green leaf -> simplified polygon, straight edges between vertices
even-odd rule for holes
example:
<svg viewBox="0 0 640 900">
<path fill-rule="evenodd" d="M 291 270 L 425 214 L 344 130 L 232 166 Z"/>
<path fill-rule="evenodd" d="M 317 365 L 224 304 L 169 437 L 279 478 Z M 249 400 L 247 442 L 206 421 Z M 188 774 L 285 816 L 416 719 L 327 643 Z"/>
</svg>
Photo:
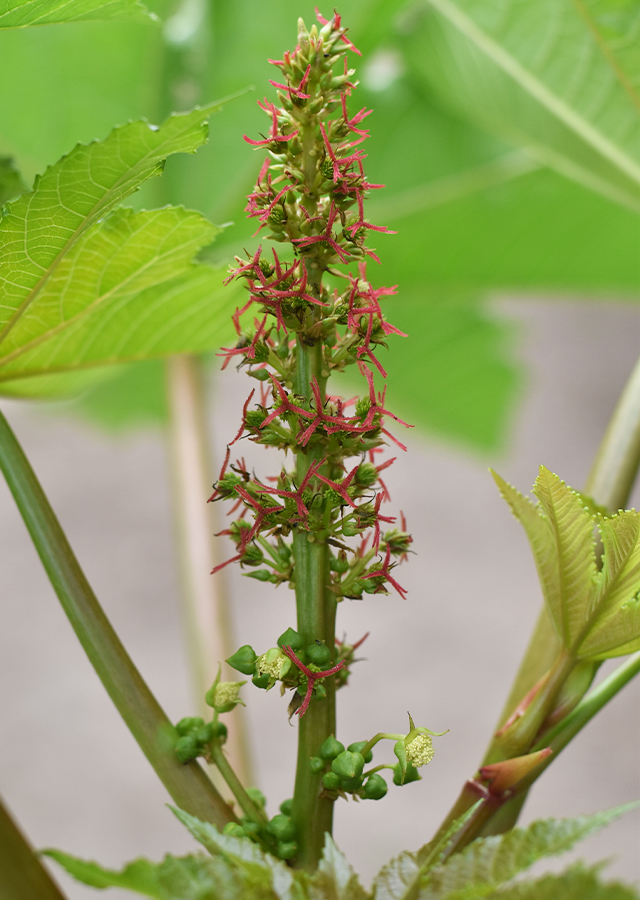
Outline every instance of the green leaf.
<svg viewBox="0 0 640 900">
<path fill-rule="evenodd" d="M 587 869 L 581 863 L 577 863 L 561 874 L 550 874 L 533 881 L 525 881 L 494 893 L 487 895 L 487 900 L 637 900 L 640 896 L 634 888 L 617 882 L 603 883 L 598 876 L 599 867 Z"/>
<path fill-rule="evenodd" d="M 192 257 L 220 231 L 197 213 L 175 208 L 138 212 L 112 209 L 146 179 L 161 172 L 167 153 L 192 152 L 206 139 L 206 119 L 217 106 L 212 106 L 171 117 L 158 129 L 137 121 L 114 131 L 104 142 L 77 147 L 36 181 L 33 192 L 9 205 L 0 225 L 0 240 L 6 249 L 0 271 L 5 300 L 0 316 L 0 382 L 48 375 L 112 362 L 217 348 L 232 331 L 228 321 L 241 289 L 222 287 L 223 272 L 191 262 Z M 43 395 L 43 382 L 35 382 L 35 393 Z M 44 243 L 39 236 L 45 231 L 51 237 Z"/>
<path fill-rule="evenodd" d="M 369 896 L 360 883 L 358 877 L 344 855 L 338 849 L 329 833 L 326 833 L 323 853 L 318 868 L 311 878 L 310 885 L 310 895 L 313 900 L 366 900 Z"/>
<path fill-rule="evenodd" d="M 29 190 L 28 189 L 17 167 L 12 157 L 8 157 L 0 156 L 0 207 L 8 201 L 12 200 Z"/>
<path fill-rule="evenodd" d="M 420 900 L 477 900 L 482 897 L 491 896 L 497 887 L 507 882 L 541 858 L 562 853 L 570 849 L 575 843 L 601 828 L 630 809 L 626 806 L 586 816 L 560 820 L 547 819 L 535 822 L 525 828 L 518 828 L 499 836 L 477 839 L 462 851 L 452 856 L 442 865 L 431 870 L 419 893 Z"/>
<path fill-rule="evenodd" d="M 632 51 L 640 25 L 640 11 L 630 3 L 623 7 L 602 0 L 580 0 L 559 6 L 552 0 L 514 5 L 513 0 L 501 0 L 489 6 L 481 0 L 429 0 L 438 15 L 425 19 L 420 30 L 421 65 L 427 70 L 430 82 L 458 105 L 515 144 L 526 147 L 535 158 L 626 205 L 640 209 L 640 138 L 637 60 Z"/>
<path fill-rule="evenodd" d="M 0 0 L 0 29 L 11 28 L 24 28 L 28 26 L 67 22 L 114 19 L 123 18 L 141 20 L 156 19 L 154 15 L 147 10 L 139 0 Z"/>
<path fill-rule="evenodd" d="M 262 850 L 258 845 L 248 838 L 242 838 L 219 833 L 215 827 L 192 816 L 179 809 L 170 807 L 179 820 L 183 823 L 194 837 L 214 856 L 220 856 L 232 862 L 254 879 L 263 882 L 270 895 L 274 895 L 280 900 L 291 900 L 297 895 L 293 870 L 280 860 Z M 296 873 L 296 878 L 303 877 L 302 873 Z"/>
<path fill-rule="evenodd" d="M 581 657 L 596 660 L 632 653 L 640 648 L 640 514 L 630 509 L 610 518 L 599 517 L 599 524 L 604 550 L 603 565 L 589 611 L 585 638 L 579 645 L 578 652 Z"/>
<path fill-rule="evenodd" d="M 261 900 L 276 900 L 276 895 L 271 888 L 268 877 L 264 877 L 266 870 L 247 864 L 239 866 L 236 861 L 219 857 L 215 859 L 201 855 L 191 855 L 184 857 L 166 856 L 159 864 L 143 859 L 139 859 L 129 864 L 120 872 L 107 869 L 94 862 L 87 862 L 54 850 L 46 850 L 46 855 L 51 856 L 79 881 L 96 888 L 119 887 L 160 900 Z"/>
<path fill-rule="evenodd" d="M 119 887 L 134 891 L 159 900 L 167 900 L 169 895 L 163 890 L 158 881 L 158 865 L 145 859 L 139 859 L 125 866 L 123 870 L 119 872 L 107 869 L 92 861 L 85 861 L 54 849 L 46 849 L 44 854 L 59 863 L 71 875 L 78 881 L 96 888 Z"/>
<path fill-rule="evenodd" d="M 589 607 L 596 571 L 593 535 L 593 516 L 584 508 L 579 495 L 542 465 L 533 490 L 541 503 L 537 508 L 495 473 L 493 475 L 503 496 L 510 506 L 514 515 L 524 527 L 532 549 L 545 600 L 558 635 L 566 648 L 570 649 L 581 632 Z"/>
</svg>

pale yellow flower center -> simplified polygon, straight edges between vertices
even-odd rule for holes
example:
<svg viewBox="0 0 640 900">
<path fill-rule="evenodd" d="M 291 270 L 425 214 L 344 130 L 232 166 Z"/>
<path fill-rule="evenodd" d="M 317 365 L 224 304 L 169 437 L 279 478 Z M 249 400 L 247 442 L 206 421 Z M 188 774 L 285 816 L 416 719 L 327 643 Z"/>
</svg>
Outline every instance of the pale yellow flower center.
<svg viewBox="0 0 640 900">
<path fill-rule="evenodd" d="M 218 707 L 223 706 L 229 703 L 236 701 L 241 684 L 237 682 L 221 682 L 215 687 L 213 706 Z"/>
<path fill-rule="evenodd" d="M 279 678 L 284 663 L 287 657 L 279 652 L 274 654 L 273 651 L 269 651 L 258 658 L 256 662 L 256 667 L 260 673 L 266 673 L 275 678 Z"/>
<path fill-rule="evenodd" d="M 434 751 L 430 736 L 422 734 L 417 734 L 405 747 L 406 759 L 417 768 L 426 765 L 433 759 Z"/>
</svg>

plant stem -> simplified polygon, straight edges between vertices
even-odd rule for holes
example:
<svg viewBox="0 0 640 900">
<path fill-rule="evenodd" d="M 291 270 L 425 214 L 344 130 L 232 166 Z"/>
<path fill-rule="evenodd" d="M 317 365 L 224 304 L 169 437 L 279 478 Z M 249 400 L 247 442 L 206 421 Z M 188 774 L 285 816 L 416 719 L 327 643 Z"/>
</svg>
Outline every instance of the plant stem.
<svg viewBox="0 0 640 900">
<path fill-rule="evenodd" d="M 251 820 L 261 825 L 265 825 L 268 820 L 265 814 L 250 798 L 233 768 L 227 758 L 218 741 L 211 742 L 211 759 L 228 785 L 243 811 Z"/>
<path fill-rule="evenodd" d="M 313 701 L 299 723 L 298 751 L 292 816 L 298 831 L 298 852 L 296 866 L 310 870 L 316 869 L 323 849 L 325 832 L 332 832 L 333 801 L 319 797 L 321 775 L 312 773 L 309 767 L 309 758 L 315 756 L 326 737 L 336 732 L 334 679 L 326 679 L 327 697 L 321 701 Z M 327 545 L 321 541 L 308 539 L 312 536 L 300 528 L 294 536 L 295 578 L 297 618 L 297 630 L 306 646 L 317 639 L 323 640 L 332 653 L 331 664 L 335 662 L 335 599 L 328 594 L 325 586 L 328 581 L 328 562 Z M 309 348 L 298 335 L 297 344 L 297 361 L 294 386 L 295 394 L 311 398 L 311 379 L 316 376 L 323 396 L 325 379 L 321 377 L 321 345 L 319 341 Z M 318 455 L 300 451 L 297 455 L 297 478 L 300 483 Z"/>
<path fill-rule="evenodd" d="M 175 730 L 134 665 L 97 600 L 31 467 L 4 416 L 0 412 L 0 465 L 47 574 L 66 614 L 91 663 L 126 724 L 169 793 L 179 807 L 203 820 L 222 826 L 236 818 L 200 766 L 194 762 L 184 766 L 178 760 L 173 750 L 176 738 Z"/>
<path fill-rule="evenodd" d="M 0 897 L 5 900 L 67 900 L 5 807 L 0 798 Z"/>
<path fill-rule="evenodd" d="M 204 702 L 204 695 L 215 679 L 219 662 L 226 668 L 224 661 L 235 649 L 223 572 L 211 577 L 210 572 L 218 562 L 211 535 L 219 529 L 212 520 L 216 511 L 215 504 L 205 504 L 212 480 L 206 424 L 202 365 L 196 356 L 181 355 L 167 359 L 167 388 L 170 411 L 170 456 L 178 551 L 183 587 L 183 610 L 195 698 L 201 715 L 211 712 Z M 225 747 L 230 763 L 243 783 L 251 783 L 250 755 L 242 707 L 238 706 L 228 716 L 229 738 Z"/>
</svg>

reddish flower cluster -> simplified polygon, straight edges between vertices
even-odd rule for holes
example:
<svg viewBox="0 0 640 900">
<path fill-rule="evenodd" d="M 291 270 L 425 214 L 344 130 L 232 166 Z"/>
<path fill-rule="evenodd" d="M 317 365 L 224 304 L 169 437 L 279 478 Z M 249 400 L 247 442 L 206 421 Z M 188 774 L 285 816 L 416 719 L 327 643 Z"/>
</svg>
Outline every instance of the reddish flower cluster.
<svg viewBox="0 0 640 900">
<path fill-rule="evenodd" d="M 390 334 L 404 334 L 384 319 L 380 299 L 395 294 L 398 286 L 374 288 L 367 278 L 365 258 L 380 259 L 365 243 L 371 232 L 394 233 L 365 219 L 364 204 L 368 191 L 383 187 L 366 181 L 362 144 L 370 133 L 360 126 L 371 112 L 363 108 L 351 117 L 346 103 L 356 84 L 346 58 L 347 50 L 358 52 L 346 35 L 338 13 L 329 22 L 317 13 L 322 29 L 301 29 L 296 50 L 273 62 L 284 78 L 270 83 L 278 89 L 279 107 L 266 99 L 258 104 L 270 118 L 270 129 L 261 141 L 244 136 L 249 145 L 268 150 L 246 208 L 248 217 L 257 219 L 269 240 L 290 245 L 294 258 L 286 263 L 275 249 L 264 255 L 262 243 L 248 260 L 237 257 L 228 279 L 245 278 L 250 299 L 233 317 L 238 340 L 235 347 L 223 348 L 224 367 L 236 356 L 262 384 L 260 402 L 252 408 L 253 390 L 243 409 L 242 424 L 232 443 L 243 437 L 307 457 L 301 476 L 283 470 L 271 486 L 249 475 L 241 461 L 228 472 L 229 451 L 211 500 L 233 498 L 241 517 L 226 531 L 236 543 L 237 554 L 225 564 L 239 560 L 244 567 L 270 566 L 247 574 L 276 584 L 296 577 L 285 539 L 295 530 L 304 529 L 338 553 L 330 559 L 332 589 L 339 598 L 386 591 L 387 584 L 404 597 L 405 592 L 392 575 L 392 555 L 404 559 L 411 539 L 404 529 L 381 533 L 381 524 L 396 522 L 379 511 L 389 494 L 379 475 L 393 460 L 375 466 L 375 456 L 387 438 L 406 449 L 384 426 L 385 417 L 409 427 L 385 407 L 385 390 L 377 394 L 369 361 L 383 378 L 387 374 L 375 354 Z M 345 412 L 349 404 L 325 393 L 326 377 L 354 364 L 367 381 L 367 394 L 356 401 L 353 415 Z M 319 367 L 302 388 L 296 374 L 299 354 L 314 346 Z M 253 329 L 240 326 L 243 314 L 258 309 Z M 363 532 L 374 529 L 371 550 Z M 358 549 L 348 542 L 352 537 L 364 537 Z M 357 455 L 361 461 L 349 468 L 344 461 Z M 339 268 L 356 265 L 356 274 Z M 334 74 L 335 63 L 341 63 L 342 73 Z"/>
</svg>

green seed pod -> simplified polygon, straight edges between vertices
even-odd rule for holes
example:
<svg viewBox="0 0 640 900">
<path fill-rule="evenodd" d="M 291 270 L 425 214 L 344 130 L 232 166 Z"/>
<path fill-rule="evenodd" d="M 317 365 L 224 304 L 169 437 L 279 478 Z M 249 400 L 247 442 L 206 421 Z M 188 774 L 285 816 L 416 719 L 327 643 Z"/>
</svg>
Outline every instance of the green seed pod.
<svg viewBox="0 0 640 900">
<path fill-rule="evenodd" d="M 180 736 L 184 736 L 203 725 L 204 725 L 204 720 L 200 717 L 186 717 L 177 722 L 176 729 Z"/>
<path fill-rule="evenodd" d="M 338 775 L 332 772 L 328 772 L 323 775 L 322 781 L 323 785 L 326 790 L 334 791 L 338 790 L 341 786 L 341 780 Z"/>
<path fill-rule="evenodd" d="M 258 569 L 251 572 L 244 573 L 245 577 L 253 578 L 262 582 L 269 582 L 274 578 L 274 574 L 270 570 L 264 569 Z M 244 556 L 240 562 L 245 563 Z"/>
<path fill-rule="evenodd" d="M 289 816 L 279 813 L 274 816 L 269 822 L 267 826 L 267 831 L 275 837 L 279 841 L 292 841 L 296 836 L 297 830 L 293 820 Z"/>
<path fill-rule="evenodd" d="M 341 778 L 349 779 L 358 777 L 362 774 L 364 767 L 364 759 L 360 753 L 345 750 L 332 761 L 331 770 Z"/>
<path fill-rule="evenodd" d="M 243 827 L 238 823 L 234 822 L 228 822 L 224 827 L 222 833 L 238 837 L 246 837 L 247 834 Z"/>
<path fill-rule="evenodd" d="M 364 740 L 359 742 L 355 742 L 351 744 L 346 749 L 353 752 L 361 753 L 362 749 L 365 747 L 366 743 Z M 372 761 L 373 755 L 373 751 L 370 749 L 364 757 L 364 761 L 367 765 Z"/>
<path fill-rule="evenodd" d="M 299 634 L 293 628 L 289 627 L 285 632 L 283 632 L 277 640 L 278 647 L 289 646 L 295 651 L 302 649 L 302 640 Z"/>
<path fill-rule="evenodd" d="M 388 789 L 387 785 L 383 777 L 377 773 L 370 775 L 365 784 L 364 791 L 364 797 L 367 799 L 378 800 L 385 796 Z"/>
<path fill-rule="evenodd" d="M 257 659 L 257 655 L 250 645 L 243 645 L 238 651 L 225 661 L 235 669 L 246 675 L 253 675 L 255 671 L 255 663 Z"/>
<path fill-rule="evenodd" d="M 261 689 L 265 689 L 269 686 L 270 678 L 268 673 L 264 673 L 260 674 L 254 674 L 252 678 L 252 683 L 257 687 Z"/>
<path fill-rule="evenodd" d="M 280 858 L 286 860 L 292 859 L 297 855 L 298 847 L 297 843 L 294 841 L 279 841 L 276 850 L 276 855 Z"/>
<path fill-rule="evenodd" d="M 266 797 L 258 788 L 254 787 L 250 787 L 246 789 L 246 792 L 250 798 L 259 808 L 264 809 L 266 805 Z"/>
<path fill-rule="evenodd" d="M 276 354 L 279 358 L 283 360 L 287 358 L 289 354 L 289 348 L 287 343 L 278 346 L 276 350 Z M 265 416 L 266 419 L 266 413 Z"/>
<path fill-rule="evenodd" d="M 255 370 L 250 370 L 248 373 L 250 376 L 256 378 L 258 380 L 263 382 L 269 379 L 269 373 L 267 369 L 259 369 Z"/>
<path fill-rule="evenodd" d="M 287 816 L 290 816 L 292 811 L 293 805 L 293 798 L 288 798 L 281 803 L 279 808 L 282 813 Z"/>
<path fill-rule="evenodd" d="M 407 765 L 407 769 L 404 775 L 404 780 L 403 782 L 402 768 L 399 762 L 394 767 L 393 783 L 398 786 L 402 786 L 415 781 L 421 780 L 421 776 L 419 773 L 417 768 L 410 763 Z"/>
<path fill-rule="evenodd" d="M 343 574 L 348 571 L 349 567 L 349 562 L 343 550 L 338 558 L 333 558 L 330 565 L 332 570 L 337 572 L 339 574 Z"/>
<path fill-rule="evenodd" d="M 319 757 L 311 757 L 309 765 L 312 773 L 317 774 L 324 771 L 326 766 L 326 761 Z"/>
<path fill-rule="evenodd" d="M 308 660 L 312 664 L 320 667 L 324 667 L 330 663 L 331 659 L 331 650 L 323 644 L 316 642 L 314 642 L 305 648 Z"/>
<path fill-rule="evenodd" d="M 333 760 L 346 749 L 343 744 L 337 740 L 334 736 L 330 736 L 322 744 L 319 751 L 319 756 L 325 760 Z"/>
<path fill-rule="evenodd" d="M 340 779 L 340 784 L 342 789 L 347 792 L 354 792 L 360 790 L 363 784 L 363 777 L 353 777 L 355 778 Z"/>
<path fill-rule="evenodd" d="M 175 746 L 175 751 L 178 758 L 181 763 L 185 764 L 196 758 L 200 752 L 200 748 L 193 734 L 189 734 L 178 739 Z"/>
</svg>

